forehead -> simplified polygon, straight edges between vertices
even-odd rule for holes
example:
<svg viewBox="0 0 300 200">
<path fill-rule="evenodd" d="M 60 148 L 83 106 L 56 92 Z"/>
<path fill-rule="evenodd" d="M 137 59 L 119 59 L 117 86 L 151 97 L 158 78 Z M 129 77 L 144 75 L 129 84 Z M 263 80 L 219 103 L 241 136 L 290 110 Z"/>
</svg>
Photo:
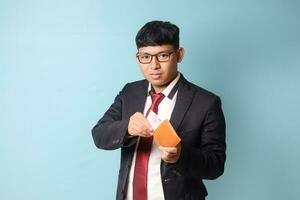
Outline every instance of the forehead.
<svg viewBox="0 0 300 200">
<path fill-rule="evenodd" d="M 166 51 L 170 51 L 174 50 L 173 46 L 171 45 L 159 45 L 157 46 L 148 46 L 139 48 L 138 52 L 140 53 L 155 54 Z"/>
</svg>

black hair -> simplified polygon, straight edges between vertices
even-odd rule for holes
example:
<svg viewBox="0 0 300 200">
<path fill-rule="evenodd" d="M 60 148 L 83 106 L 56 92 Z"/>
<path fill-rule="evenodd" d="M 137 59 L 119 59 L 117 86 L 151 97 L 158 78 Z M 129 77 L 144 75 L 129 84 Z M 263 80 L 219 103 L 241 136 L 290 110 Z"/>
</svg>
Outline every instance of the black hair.
<svg viewBox="0 0 300 200">
<path fill-rule="evenodd" d="M 138 32 L 135 39 L 136 43 L 138 49 L 142 47 L 149 46 L 165 45 L 167 44 L 171 45 L 176 49 L 180 48 L 179 47 L 179 28 L 175 25 L 169 22 L 159 21 L 151 21 L 147 23 L 138 31 Z"/>
</svg>

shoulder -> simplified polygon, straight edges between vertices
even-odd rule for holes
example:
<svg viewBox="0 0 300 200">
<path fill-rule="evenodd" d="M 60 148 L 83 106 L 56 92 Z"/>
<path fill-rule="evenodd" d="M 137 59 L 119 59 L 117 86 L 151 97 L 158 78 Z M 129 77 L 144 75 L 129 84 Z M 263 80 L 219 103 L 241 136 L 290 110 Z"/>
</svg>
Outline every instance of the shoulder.
<svg viewBox="0 0 300 200">
<path fill-rule="evenodd" d="M 148 84 L 147 80 L 143 79 L 145 80 L 140 80 L 132 82 L 127 83 L 123 88 L 122 91 L 123 93 L 134 92 L 140 92 L 144 90 L 147 90 Z"/>
<path fill-rule="evenodd" d="M 145 80 L 141 80 L 127 83 L 120 92 L 119 95 L 127 97 L 126 96 L 136 97 L 139 96 L 144 93 L 146 94 L 148 86 L 148 81 L 144 79 Z"/>
<path fill-rule="evenodd" d="M 203 101 L 213 101 L 219 98 L 216 94 L 211 91 L 208 90 L 193 83 L 189 81 L 183 77 L 182 78 L 182 85 L 184 86 L 180 87 L 184 90 L 189 90 L 189 91 L 194 93 L 194 97 L 196 98 L 200 98 Z"/>
<path fill-rule="evenodd" d="M 123 89 L 129 90 L 136 89 L 145 89 L 143 88 L 148 87 L 148 83 L 144 78 L 143 80 L 133 81 L 135 82 L 130 82 L 125 85 Z"/>
<path fill-rule="evenodd" d="M 191 99 L 191 108 L 196 110 L 207 111 L 213 109 L 220 109 L 222 104 L 220 98 L 214 93 L 195 84 L 188 81 L 184 78 L 183 79 L 180 86 L 177 94 L 188 101 L 188 99 Z"/>
</svg>

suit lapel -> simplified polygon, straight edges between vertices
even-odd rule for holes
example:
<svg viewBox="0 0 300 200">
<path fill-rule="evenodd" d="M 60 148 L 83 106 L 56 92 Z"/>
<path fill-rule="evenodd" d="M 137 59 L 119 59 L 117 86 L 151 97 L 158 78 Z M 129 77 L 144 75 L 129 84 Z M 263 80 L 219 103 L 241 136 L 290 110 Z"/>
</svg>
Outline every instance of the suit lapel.
<svg viewBox="0 0 300 200">
<path fill-rule="evenodd" d="M 176 131 L 179 129 L 183 119 L 190 106 L 191 103 L 194 97 L 194 91 L 190 88 L 191 84 L 184 78 L 182 74 L 181 75 L 179 82 L 180 81 L 178 89 L 177 97 L 174 109 L 173 110 L 170 120 L 171 123 L 178 135 L 181 136 L 182 133 Z M 167 171 L 166 168 L 168 164 L 169 163 L 167 163 L 163 161 L 161 163 L 161 177 L 165 179 Z"/>
<path fill-rule="evenodd" d="M 178 89 L 177 97 L 174 109 L 172 113 L 170 121 L 175 130 L 176 132 L 180 126 L 181 123 L 193 99 L 194 95 L 194 91 L 192 89 L 191 91 L 190 83 L 184 78 L 182 74 L 181 75 L 180 81 Z"/>
</svg>

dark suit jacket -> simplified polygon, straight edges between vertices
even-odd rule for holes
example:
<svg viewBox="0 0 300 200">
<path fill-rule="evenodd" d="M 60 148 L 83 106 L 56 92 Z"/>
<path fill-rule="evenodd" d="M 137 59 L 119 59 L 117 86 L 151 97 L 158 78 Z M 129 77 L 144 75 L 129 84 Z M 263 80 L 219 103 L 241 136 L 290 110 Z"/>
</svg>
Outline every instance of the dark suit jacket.
<svg viewBox="0 0 300 200">
<path fill-rule="evenodd" d="M 200 200 L 205 198 L 207 191 L 201 179 L 215 179 L 223 174 L 226 155 L 225 152 L 226 147 L 225 140 L 225 122 L 219 97 L 189 82 L 181 75 L 176 102 L 170 121 L 177 133 L 181 138 L 182 151 L 179 160 L 173 164 L 161 161 L 161 175 L 164 194 L 166 200 L 177 200 L 181 199 L 192 200 Z M 128 178 L 136 143 L 138 138 L 136 137 L 128 137 L 127 129 L 130 116 L 137 112 L 143 112 L 145 102 L 147 97 L 148 81 L 144 80 L 127 84 L 117 96 L 111 106 L 93 129 L 92 133 L 95 144 L 98 148 L 109 150 L 121 148 L 121 158 L 116 199 L 123 200 L 126 195 L 128 183 Z"/>
</svg>

